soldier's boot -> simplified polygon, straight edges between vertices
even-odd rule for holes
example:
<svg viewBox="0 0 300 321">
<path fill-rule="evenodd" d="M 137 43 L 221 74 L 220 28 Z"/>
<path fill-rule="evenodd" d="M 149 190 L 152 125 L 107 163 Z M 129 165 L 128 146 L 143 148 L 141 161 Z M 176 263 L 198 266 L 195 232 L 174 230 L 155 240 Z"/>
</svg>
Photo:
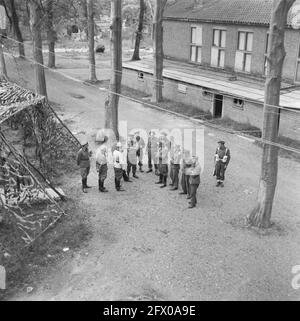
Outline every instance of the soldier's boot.
<svg viewBox="0 0 300 321">
<path fill-rule="evenodd" d="M 163 184 L 163 175 L 160 174 L 159 177 L 159 181 L 154 184 Z"/>
<path fill-rule="evenodd" d="M 104 182 L 101 180 L 99 180 L 99 191 L 102 192 L 108 192 L 104 186 Z"/>
<path fill-rule="evenodd" d="M 165 188 L 167 185 L 167 177 L 165 176 L 163 176 L 163 185 L 159 188 Z"/>
<path fill-rule="evenodd" d="M 142 167 L 143 165 L 140 161 L 139 163 L 139 170 L 142 174 L 144 171 Z"/>
<path fill-rule="evenodd" d="M 84 179 L 85 188 L 88 189 L 92 187 L 90 186 L 88 186 L 87 183 L 87 178 Z"/>
<path fill-rule="evenodd" d="M 85 185 L 85 179 L 82 179 L 82 189 L 83 193 L 87 193 Z"/>
<path fill-rule="evenodd" d="M 136 174 L 136 168 L 134 168 L 133 171 L 133 177 L 137 179 L 139 178 Z"/>
<path fill-rule="evenodd" d="M 102 181 L 102 184 L 103 192 L 108 192 L 108 191 L 104 186 L 104 181 Z"/>
</svg>

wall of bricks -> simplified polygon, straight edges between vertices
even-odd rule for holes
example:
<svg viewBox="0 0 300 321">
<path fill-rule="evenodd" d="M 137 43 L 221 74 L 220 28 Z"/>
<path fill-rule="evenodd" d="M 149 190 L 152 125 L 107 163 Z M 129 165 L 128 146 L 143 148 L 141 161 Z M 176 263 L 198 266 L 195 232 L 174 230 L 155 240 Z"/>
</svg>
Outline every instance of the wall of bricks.
<svg viewBox="0 0 300 321">
<path fill-rule="evenodd" d="M 238 35 L 238 31 L 250 31 L 254 33 L 251 69 L 251 74 L 258 76 L 262 76 L 264 72 L 264 58 L 268 28 L 264 27 L 236 25 L 231 25 L 207 23 L 199 23 L 202 27 L 202 38 L 203 42 L 202 49 L 202 66 L 210 66 L 211 60 L 211 49 L 213 37 L 213 28 L 226 29 L 225 70 L 229 72 L 233 72 L 235 63 L 235 54 L 237 47 Z M 197 24 L 188 22 L 168 21 L 164 21 L 164 53 L 166 57 L 186 62 L 190 62 L 190 48 L 191 26 Z M 297 55 L 299 50 L 300 36 L 299 32 L 291 29 L 287 29 L 285 35 L 285 40 L 286 56 L 283 71 L 283 79 L 289 82 L 294 82 L 296 73 Z"/>
</svg>

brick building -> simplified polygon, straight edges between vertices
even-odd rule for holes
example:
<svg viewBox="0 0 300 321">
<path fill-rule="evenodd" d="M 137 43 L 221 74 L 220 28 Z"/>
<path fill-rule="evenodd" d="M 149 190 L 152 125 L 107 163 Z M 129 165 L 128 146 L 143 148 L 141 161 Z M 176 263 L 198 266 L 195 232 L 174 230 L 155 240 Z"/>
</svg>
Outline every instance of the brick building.
<svg viewBox="0 0 300 321">
<path fill-rule="evenodd" d="M 167 98 L 191 105 L 208 112 L 214 117 L 225 117 L 262 128 L 262 106 L 264 94 L 264 83 L 267 63 L 266 56 L 269 38 L 268 33 L 273 0 L 186 0 L 184 1 L 174 1 L 166 8 L 164 18 L 164 45 L 165 63 L 163 96 Z M 286 108 L 281 112 L 280 135 L 300 140 L 300 114 L 292 111 L 300 111 L 300 32 L 291 28 L 289 24 L 289 16 L 285 34 L 286 57 L 284 62 L 281 101 L 281 106 Z M 153 86 L 151 62 L 145 60 L 138 63 L 124 63 L 124 84 L 147 93 L 151 92 Z"/>
</svg>

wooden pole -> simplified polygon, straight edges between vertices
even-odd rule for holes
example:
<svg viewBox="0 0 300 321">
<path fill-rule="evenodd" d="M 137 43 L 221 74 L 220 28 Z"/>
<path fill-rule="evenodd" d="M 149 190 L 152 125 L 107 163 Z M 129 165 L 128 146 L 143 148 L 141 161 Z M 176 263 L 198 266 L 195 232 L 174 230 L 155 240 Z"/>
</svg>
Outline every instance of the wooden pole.
<svg viewBox="0 0 300 321">
<path fill-rule="evenodd" d="M 97 81 L 96 72 L 96 68 L 95 63 L 96 65 L 95 56 L 95 43 L 94 38 L 95 34 L 94 19 L 94 0 L 87 0 L 87 6 L 88 26 L 88 34 L 89 54 L 90 74 L 90 80 L 91 82 L 95 82 Z"/>
<path fill-rule="evenodd" d="M 154 80 L 154 84 L 152 98 L 152 102 L 161 102 L 163 99 L 162 91 L 163 85 L 163 60 L 164 56 L 163 51 L 163 24 L 162 26 L 163 18 L 163 14 L 164 10 L 167 0 L 155 0 L 155 4 L 153 22 L 153 39 L 154 61 L 154 75 L 153 73 Z"/>
<path fill-rule="evenodd" d="M 117 95 L 121 93 L 122 69 L 122 0 L 111 0 L 111 16 L 112 20 L 111 31 L 111 56 L 112 74 L 109 88 L 110 92 L 107 98 L 105 105 L 105 127 L 108 129 L 112 129 L 114 133 L 116 138 L 119 139 L 118 124 L 118 113 L 119 95 Z"/>
<path fill-rule="evenodd" d="M 247 218 L 249 225 L 262 228 L 267 228 L 271 226 L 271 217 L 274 197 L 277 183 L 278 163 L 278 147 L 271 144 L 278 142 L 278 137 L 280 114 L 279 106 L 282 70 L 284 59 L 286 54 L 284 46 L 284 35 L 287 22 L 287 17 L 288 11 L 296 0 L 274 0 L 272 15 L 270 26 L 270 33 L 267 59 L 268 63 L 267 77 L 265 87 L 265 97 L 263 115 L 264 113 L 263 128 L 263 149 L 262 162 L 257 205 Z"/>
</svg>

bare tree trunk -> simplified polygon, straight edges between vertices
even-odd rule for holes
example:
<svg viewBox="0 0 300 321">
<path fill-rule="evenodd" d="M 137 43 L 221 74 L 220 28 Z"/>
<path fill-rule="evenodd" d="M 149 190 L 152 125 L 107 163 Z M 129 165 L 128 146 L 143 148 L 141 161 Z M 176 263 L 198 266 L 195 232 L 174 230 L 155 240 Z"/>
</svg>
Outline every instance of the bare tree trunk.
<svg viewBox="0 0 300 321">
<path fill-rule="evenodd" d="M 47 97 L 46 81 L 45 77 L 43 57 L 42 48 L 41 25 L 41 8 L 39 4 L 34 0 L 30 0 L 28 4 L 29 4 L 30 14 L 30 23 L 33 41 L 33 52 L 35 64 L 34 65 L 35 74 L 36 88 L 36 92 L 41 95 Z"/>
<path fill-rule="evenodd" d="M 154 15 L 153 22 L 153 38 L 154 60 L 154 85 L 152 97 L 152 102 L 161 102 L 163 99 L 162 91 L 163 85 L 163 60 L 164 56 L 163 51 L 163 29 L 162 22 L 164 9 L 166 4 L 167 0 L 156 0 L 155 5 Z"/>
<path fill-rule="evenodd" d="M 3 44 L 1 39 L 0 42 L 0 80 L 3 79 L 8 80 L 8 78 L 6 66 L 3 50 Z"/>
<path fill-rule="evenodd" d="M 278 136 L 280 113 L 280 109 L 272 106 L 279 106 L 282 69 L 284 60 L 286 54 L 284 46 L 284 35 L 288 12 L 295 0 L 274 0 L 273 5 L 272 19 L 270 25 L 270 32 L 268 54 L 268 70 L 265 88 L 264 117 L 263 126 L 263 150 L 261 174 L 258 195 L 258 204 L 247 218 L 250 225 L 262 228 L 267 228 L 271 226 L 271 216 L 274 197 L 277 183 L 278 161 L 278 147 L 272 144 L 278 142 Z"/>
<path fill-rule="evenodd" d="M 87 21 L 88 19 L 88 15 L 87 0 L 82 0 L 80 1 L 81 9 L 81 18 L 83 26 L 83 29 L 85 33 L 87 38 L 88 38 L 88 25 Z"/>
<path fill-rule="evenodd" d="M 47 21 L 46 25 L 47 31 L 48 51 L 49 51 L 48 62 L 48 67 L 50 68 L 54 68 L 56 67 L 55 56 L 55 43 L 57 39 L 56 38 L 56 33 L 54 29 L 53 22 L 53 0 L 49 0 L 46 4 Z"/>
<path fill-rule="evenodd" d="M 140 8 L 139 21 L 138 28 L 136 32 L 135 47 L 134 52 L 132 57 L 132 61 L 139 60 L 140 60 L 139 52 L 140 48 L 140 44 L 141 42 L 143 29 L 144 19 L 145 10 L 146 8 L 144 0 L 140 0 Z"/>
<path fill-rule="evenodd" d="M 7 2 L 9 2 L 9 6 L 11 14 L 11 19 L 14 31 L 15 34 L 18 42 L 19 50 L 19 56 L 20 58 L 24 58 L 25 56 L 25 51 L 23 38 L 22 33 L 19 26 L 19 19 L 15 6 L 15 0 L 11 0 Z"/>
<path fill-rule="evenodd" d="M 97 81 L 96 72 L 95 49 L 95 44 L 94 37 L 95 33 L 94 12 L 94 0 L 87 0 L 87 5 L 88 25 L 88 34 L 89 54 L 90 74 L 90 80 L 91 82 L 95 82 Z"/>
<path fill-rule="evenodd" d="M 122 69 L 122 0 L 111 0 L 111 16 L 112 20 L 111 33 L 111 44 L 112 74 L 109 88 L 110 92 L 107 98 L 105 105 L 105 127 L 113 130 L 115 135 L 117 139 L 119 139 L 118 124 L 118 113 L 119 95 L 117 95 L 121 93 Z"/>
</svg>

